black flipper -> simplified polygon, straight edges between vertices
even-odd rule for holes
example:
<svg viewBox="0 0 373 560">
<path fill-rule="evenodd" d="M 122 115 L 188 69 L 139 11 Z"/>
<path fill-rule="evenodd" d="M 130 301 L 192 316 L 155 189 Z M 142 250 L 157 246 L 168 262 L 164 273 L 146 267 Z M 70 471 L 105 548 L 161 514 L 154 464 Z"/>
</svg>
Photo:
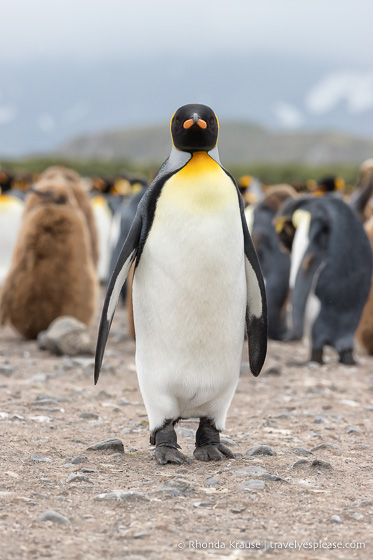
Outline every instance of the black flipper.
<svg viewBox="0 0 373 560">
<path fill-rule="evenodd" d="M 265 360 L 267 348 L 267 337 L 268 333 L 267 316 L 267 306 L 265 288 L 264 282 L 258 258 L 249 233 L 242 206 L 241 211 L 241 215 L 244 238 L 245 266 L 246 274 L 247 293 L 246 320 L 248 339 L 249 355 L 249 362 L 251 371 L 254 376 L 258 376 L 261 370 Z"/>
<path fill-rule="evenodd" d="M 122 249 L 110 280 L 107 290 L 101 317 L 96 348 L 95 362 L 94 381 L 96 385 L 98 380 L 106 344 L 115 310 L 120 294 L 123 285 L 127 277 L 132 264 L 136 257 L 139 245 L 142 226 L 142 221 L 139 213 L 137 213 L 134 220 L 130 231 Z"/>
</svg>

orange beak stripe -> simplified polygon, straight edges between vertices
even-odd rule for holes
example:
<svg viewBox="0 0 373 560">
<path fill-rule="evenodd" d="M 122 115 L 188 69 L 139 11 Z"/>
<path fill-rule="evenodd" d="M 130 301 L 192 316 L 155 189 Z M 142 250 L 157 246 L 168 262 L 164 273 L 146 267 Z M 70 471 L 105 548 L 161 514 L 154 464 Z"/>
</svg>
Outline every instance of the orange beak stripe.
<svg viewBox="0 0 373 560">
<path fill-rule="evenodd" d="M 194 120 L 193 119 L 189 119 L 185 121 L 183 125 L 183 128 L 188 129 L 194 124 Z M 200 119 L 196 123 L 200 128 L 205 129 L 207 128 L 207 124 L 204 120 Z"/>
</svg>

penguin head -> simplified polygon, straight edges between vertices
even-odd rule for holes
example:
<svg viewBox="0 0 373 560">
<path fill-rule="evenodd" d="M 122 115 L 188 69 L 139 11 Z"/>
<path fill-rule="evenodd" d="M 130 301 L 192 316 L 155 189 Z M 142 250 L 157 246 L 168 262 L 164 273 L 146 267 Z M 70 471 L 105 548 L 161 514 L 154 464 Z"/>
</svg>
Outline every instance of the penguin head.
<svg viewBox="0 0 373 560">
<path fill-rule="evenodd" d="M 67 181 L 61 181 L 53 179 L 52 180 L 43 178 L 36 183 L 30 190 L 26 200 L 26 204 L 24 212 L 26 214 L 35 207 L 47 205 L 50 207 L 50 205 L 68 206 L 78 210 L 78 206 L 74 195 Z"/>
<path fill-rule="evenodd" d="M 212 109 L 205 105 L 197 104 L 189 104 L 181 107 L 176 111 L 171 120 L 171 134 L 174 146 L 179 150 L 191 153 L 203 151 L 207 152 L 213 149 L 217 143 L 219 126 L 217 117 Z"/>
</svg>

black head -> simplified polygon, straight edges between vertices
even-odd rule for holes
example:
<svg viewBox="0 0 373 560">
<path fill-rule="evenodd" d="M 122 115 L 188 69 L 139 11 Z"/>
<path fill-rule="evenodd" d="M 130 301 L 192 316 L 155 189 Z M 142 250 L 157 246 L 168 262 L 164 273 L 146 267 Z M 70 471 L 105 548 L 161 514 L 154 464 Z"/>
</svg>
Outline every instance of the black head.
<svg viewBox="0 0 373 560">
<path fill-rule="evenodd" d="M 177 149 L 191 153 L 201 151 L 211 151 L 217 144 L 219 124 L 216 116 L 212 109 L 205 105 L 197 104 L 188 104 L 179 108 L 173 116 L 171 120 L 171 134 L 174 145 Z"/>
</svg>

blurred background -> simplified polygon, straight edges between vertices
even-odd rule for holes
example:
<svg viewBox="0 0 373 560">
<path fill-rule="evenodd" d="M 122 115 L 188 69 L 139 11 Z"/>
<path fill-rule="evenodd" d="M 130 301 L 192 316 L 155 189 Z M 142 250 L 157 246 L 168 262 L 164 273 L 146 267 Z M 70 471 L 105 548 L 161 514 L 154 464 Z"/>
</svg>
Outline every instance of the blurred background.
<svg viewBox="0 0 373 560">
<path fill-rule="evenodd" d="M 52 3 L 45 0 L 15 0 L 2 4 L 0 64 L 0 165 L 14 172 L 40 171 L 52 162 L 69 164 L 84 174 L 117 173 L 124 168 L 145 173 L 155 169 L 170 154 L 169 119 L 181 104 L 196 102 L 211 105 L 221 121 L 220 154 L 222 162 L 238 177 L 247 172 L 269 182 L 318 179 L 327 172 L 343 176 L 347 183 L 354 183 L 359 164 L 373 154 L 373 35 L 371 31 L 373 4 L 368 0 L 317 0 L 300 2 L 296 0 L 232 0 L 228 3 L 220 0 L 190 0 L 186 3 L 170 0 L 127 2 L 115 0 L 66 0 L 62 3 Z"/>
</svg>

